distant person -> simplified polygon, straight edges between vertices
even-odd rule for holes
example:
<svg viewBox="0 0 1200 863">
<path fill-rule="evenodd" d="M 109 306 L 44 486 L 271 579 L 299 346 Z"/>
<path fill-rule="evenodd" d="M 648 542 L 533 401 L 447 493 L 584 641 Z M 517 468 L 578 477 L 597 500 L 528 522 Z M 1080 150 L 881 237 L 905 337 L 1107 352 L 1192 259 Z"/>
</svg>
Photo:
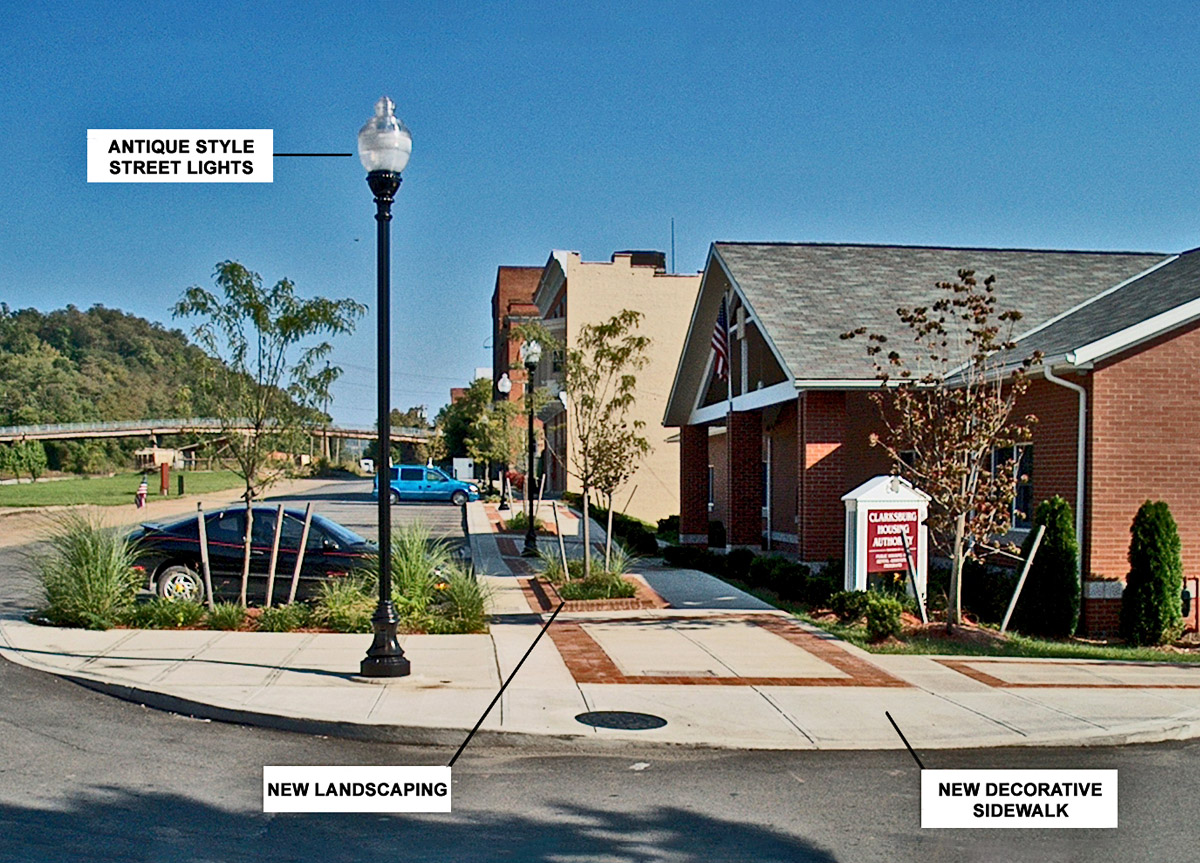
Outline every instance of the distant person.
<svg viewBox="0 0 1200 863">
<path fill-rule="evenodd" d="M 148 482 L 147 475 L 143 473 L 140 483 L 135 494 L 135 506 L 139 509 L 145 508 L 148 492 Z"/>
</svg>

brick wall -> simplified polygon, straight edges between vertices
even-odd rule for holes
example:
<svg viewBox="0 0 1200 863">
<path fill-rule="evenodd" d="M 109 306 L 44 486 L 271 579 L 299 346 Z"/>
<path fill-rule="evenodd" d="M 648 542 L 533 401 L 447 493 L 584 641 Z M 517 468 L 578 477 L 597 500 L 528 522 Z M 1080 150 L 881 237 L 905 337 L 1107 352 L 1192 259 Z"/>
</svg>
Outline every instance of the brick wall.
<svg viewBox="0 0 1200 863">
<path fill-rule="evenodd" d="M 1196 396 L 1200 389 L 1200 325 L 1194 325 L 1170 338 L 1159 339 L 1123 354 L 1093 371 L 1091 388 L 1091 463 L 1089 488 L 1091 549 L 1086 572 L 1122 578 L 1126 575 L 1130 526 L 1139 506 L 1146 500 L 1166 500 L 1179 527 L 1185 574 L 1194 575 L 1200 567 L 1200 496 L 1195 485 L 1200 467 L 1200 436 L 1197 432 Z"/>
<path fill-rule="evenodd" d="M 727 541 L 730 546 L 745 546 L 762 547 L 762 424 L 760 411 L 728 413 L 726 441 L 728 457 L 727 497 L 726 502 L 728 514 L 726 523 Z"/>
<path fill-rule="evenodd" d="M 799 456 L 798 503 L 800 554 L 801 559 L 816 561 L 841 556 L 843 551 L 844 517 L 845 507 L 840 497 L 851 488 L 846 485 L 844 444 L 846 429 L 845 392 L 810 391 L 801 394 L 798 415 Z"/>
<path fill-rule="evenodd" d="M 680 430 L 680 531 L 681 537 L 707 537 L 708 525 L 708 466 L 709 462 L 708 429 L 704 426 L 683 426 Z"/>
</svg>

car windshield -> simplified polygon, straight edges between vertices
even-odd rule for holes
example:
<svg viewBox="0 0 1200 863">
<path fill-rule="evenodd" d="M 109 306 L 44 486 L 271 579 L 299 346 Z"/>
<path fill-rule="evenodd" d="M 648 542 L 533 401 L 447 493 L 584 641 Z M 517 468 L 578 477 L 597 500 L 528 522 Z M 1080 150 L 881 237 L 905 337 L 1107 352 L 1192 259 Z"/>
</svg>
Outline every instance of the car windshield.
<svg viewBox="0 0 1200 863">
<path fill-rule="evenodd" d="M 320 515 L 314 514 L 313 519 L 314 524 L 318 525 L 340 546 L 349 546 L 362 544 L 368 541 L 348 528 Z"/>
</svg>

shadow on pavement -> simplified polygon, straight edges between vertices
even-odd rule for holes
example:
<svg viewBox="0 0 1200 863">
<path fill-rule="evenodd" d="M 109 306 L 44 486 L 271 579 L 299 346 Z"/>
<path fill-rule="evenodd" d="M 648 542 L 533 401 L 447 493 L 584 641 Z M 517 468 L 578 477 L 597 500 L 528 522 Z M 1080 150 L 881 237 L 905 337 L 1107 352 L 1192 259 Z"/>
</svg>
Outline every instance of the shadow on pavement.
<svg viewBox="0 0 1200 863">
<path fill-rule="evenodd" d="M 150 792 L 135 795 L 121 788 L 101 788 L 79 793 L 53 810 L 10 804 L 0 806 L 8 859 L 31 861 L 75 859 L 136 860 L 320 860 L 324 863 L 373 859 L 416 861 L 540 861 L 589 860 L 755 861 L 761 863 L 831 863 L 837 858 L 808 842 L 765 827 L 723 820 L 666 805 L 634 813 L 570 806 L 559 807 L 541 820 L 517 812 L 476 814 L 459 805 L 453 815 L 314 814 L 267 814 L 223 809 L 177 795 Z"/>
</svg>

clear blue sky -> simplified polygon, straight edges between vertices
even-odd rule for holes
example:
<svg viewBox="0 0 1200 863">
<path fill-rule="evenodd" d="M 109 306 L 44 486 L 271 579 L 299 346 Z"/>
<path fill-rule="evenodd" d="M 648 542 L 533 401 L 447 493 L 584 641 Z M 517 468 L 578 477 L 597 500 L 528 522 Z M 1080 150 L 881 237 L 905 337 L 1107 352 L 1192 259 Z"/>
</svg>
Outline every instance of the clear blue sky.
<svg viewBox="0 0 1200 863">
<path fill-rule="evenodd" d="M 355 135 L 381 94 L 389 93 L 414 136 L 414 149 L 393 221 L 394 405 L 437 408 L 489 358 L 490 300 L 497 265 L 541 265 L 557 247 L 600 261 L 621 248 L 670 248 L 670 218 L 676 218 L 677 270 L 699 270 L 712 240 L 827 241 L 1172 251 L 1199 246 L 1200 22 L 1191 4 L 677 2 L 529 3 L 6 3 L 0 34 L 0 160 L 0 301 L 45 309 L 101 303 L 173 325 L 168 308 L 190 284 L 209 284 L 217 261 L 237 259 L 271 283 L 286 275 L 304 293 L 374 300 L 374 210 L 358 159 L 276 159 L 274 184 L 86 184 L 85 144 L 87 128 L 272 128 L 277 151 L 355 151 Z M 334 354 L 346 371 L 332 411 L 339 422 L 373 423 L 374 326 L 370 318 Z"/>
</svg>

